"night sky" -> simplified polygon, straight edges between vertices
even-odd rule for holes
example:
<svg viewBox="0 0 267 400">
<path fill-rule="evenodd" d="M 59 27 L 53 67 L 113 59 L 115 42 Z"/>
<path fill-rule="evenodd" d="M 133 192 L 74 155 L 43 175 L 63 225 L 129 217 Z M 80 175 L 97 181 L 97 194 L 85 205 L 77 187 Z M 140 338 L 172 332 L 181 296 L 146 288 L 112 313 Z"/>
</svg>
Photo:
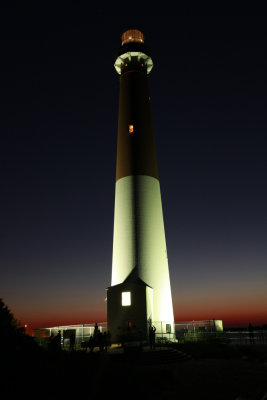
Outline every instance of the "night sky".
<svg viewBox="0 0 267 400">
<path fill-rule="evenodd" d="M 267 139 L 266 21 L 264 17 L 159 15 L 111 15 L 100 10 L 92 10 L 89 4 L 77 7 L 66 5 L 65 9 L 43 9 L 9 8 L 1 9 L 0 120 L 1 183 L 0 248 L 0 295 L 21 323 L 33 327 L 106 321 L 106 287 L 110 286 L 111 276 L 119 79 L 113 65 L 122 32 L 129 28 L 139 28 L 145 33 L 145 43 L 151 48 L 154 67 L 150 75 L 151 99 L 160 178 L 175 320 L 223 319 L 225 326 L 267 323 Z"/>
</svg>

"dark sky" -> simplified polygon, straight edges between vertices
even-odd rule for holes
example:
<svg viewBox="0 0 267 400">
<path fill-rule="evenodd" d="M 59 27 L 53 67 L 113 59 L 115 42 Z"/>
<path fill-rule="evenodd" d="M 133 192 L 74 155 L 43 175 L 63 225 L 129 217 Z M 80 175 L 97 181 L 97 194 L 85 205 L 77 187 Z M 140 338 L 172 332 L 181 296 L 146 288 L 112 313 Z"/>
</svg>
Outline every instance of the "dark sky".
<svg viewBox="0 0 267 400">
<path fill-rule="evenodd" d="M 121 34 L 126 28 L 138 28 L 144 31 L 146 43 L 152 51 L 154 67 L 150 75 L 151 98 L 158 158 L 171 282 L 176 320 L 221 318 L 228 324 L 267 322 L 267 202 L 266 43 L 266 17 L 245 16 L 139 15 L 113 15 L 100 10 L 92 10 L 90 5 L 76 6 L 67 5 L 63 8 L 6 8 L 1 10 L 0 118 L 1 150 L 0 294 L 18 318 L 33 327 L 65 323 L 82 323 L 106 320 L 105 288 L 110 285 L 111 271 L 119 79 L 113 65 Z"/>
</svg>

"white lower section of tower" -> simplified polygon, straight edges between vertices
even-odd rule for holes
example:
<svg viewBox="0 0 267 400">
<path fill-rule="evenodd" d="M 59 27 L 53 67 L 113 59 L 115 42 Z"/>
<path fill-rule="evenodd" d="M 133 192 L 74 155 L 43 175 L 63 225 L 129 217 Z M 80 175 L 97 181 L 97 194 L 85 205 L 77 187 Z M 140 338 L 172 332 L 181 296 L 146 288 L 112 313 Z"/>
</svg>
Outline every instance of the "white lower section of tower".
<svg viewBox="0 0 267 400">
<path fill-rule="evenodd" d="M 137 274 L 145 283 L 153 288 L 153 321 L 158 324 L 160 322 L 173 325 L 173 310 L 167 254 L 160 188 L 159 181 L 155 178 L 143 175 L 137 175 L 135 176 L 128 176 L 120 179 L 116 182 L 115 203 L 112 273 L 112 286 L 122 283 L 135 267 L 137 267 Z"/>
</svg>

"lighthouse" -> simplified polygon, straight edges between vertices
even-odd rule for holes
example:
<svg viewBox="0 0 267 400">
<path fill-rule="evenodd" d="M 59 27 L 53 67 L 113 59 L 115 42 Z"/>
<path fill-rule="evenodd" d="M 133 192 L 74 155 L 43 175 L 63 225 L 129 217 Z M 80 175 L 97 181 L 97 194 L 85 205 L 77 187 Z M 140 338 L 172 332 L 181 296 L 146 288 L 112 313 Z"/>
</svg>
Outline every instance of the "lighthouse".
<svg viewBox="0 0 267 400">
<path fill-rule="evenodd" d="M 159 178 L 153 127 L 148 76 L 153 67 L 150 49 L 144 44 L 144 34 L 138 29 L 129 29 L 123 33 L 121 37 L 122 43 L 118 50 L 114 66 L 120 77 L 120 85 L 117 150 L 113 245 L 111 286 L 107 290 L 107 316 L 108 328 L 111 333 L 113 341 L 117 341 L 126 331 L 135 332 L 146 338 L 151 327 L 156 327 L 156 336 L 174 338 L 174 319 L 166 243 Z"/>
</svg>

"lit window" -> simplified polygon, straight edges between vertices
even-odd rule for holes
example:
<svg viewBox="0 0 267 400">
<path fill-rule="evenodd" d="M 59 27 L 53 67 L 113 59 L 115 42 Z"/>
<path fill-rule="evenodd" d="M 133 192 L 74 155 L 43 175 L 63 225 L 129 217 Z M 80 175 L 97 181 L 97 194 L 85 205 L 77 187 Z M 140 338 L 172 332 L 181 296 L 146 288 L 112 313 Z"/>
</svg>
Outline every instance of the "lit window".
<svg viewBox="0 0 267 400">
<path fill-rule="evenodd" d="M 131 292 L 122 292 L 122 306 L 130 306 L 131 304 Z"/>
<path fill-rule="evenodd" d="M 129 125 L 129 134 L 132 134 L 134 131 L 134 126 L 133 125 Z"/>
</svg>

